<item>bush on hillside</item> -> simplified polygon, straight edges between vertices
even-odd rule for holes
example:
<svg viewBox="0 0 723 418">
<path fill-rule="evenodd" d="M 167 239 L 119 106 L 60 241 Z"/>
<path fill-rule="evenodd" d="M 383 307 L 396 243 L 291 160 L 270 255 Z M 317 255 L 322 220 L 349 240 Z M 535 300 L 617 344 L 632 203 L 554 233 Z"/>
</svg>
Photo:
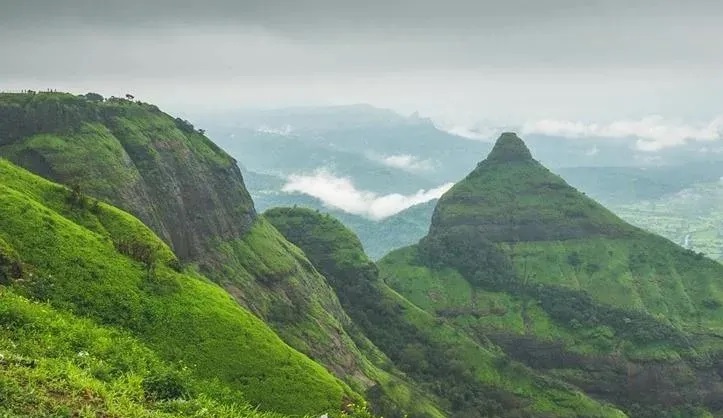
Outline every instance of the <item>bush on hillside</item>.
<svg viewBox="0 0 723 418">
<path fill-rule="evenodd" d="M 185 386 L 185 382 L 190 376 L 184 376 L 183 373 L 175 370 L 170 370 L 163 372 L 150 375 L 143 379 L 141 385 L 147 400 L 152 401 L 165 401 L 179 399 L 187 399 L 190 395 L 190 390 Z"/>
</svg>

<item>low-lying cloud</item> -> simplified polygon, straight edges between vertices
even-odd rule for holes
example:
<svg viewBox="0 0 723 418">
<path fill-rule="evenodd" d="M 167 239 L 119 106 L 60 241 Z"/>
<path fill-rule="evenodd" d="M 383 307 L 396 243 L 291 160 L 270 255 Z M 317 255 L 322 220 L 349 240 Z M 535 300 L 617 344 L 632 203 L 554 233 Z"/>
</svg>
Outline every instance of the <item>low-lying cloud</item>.
<svg viewBox="0 0 723 418">
<path fill-rule="evenodd" d="M 291 125 L 287 125 L 277 128 L 272 127 L 264 125 L 258 127 L 256 130 L 257 133 L 266 134 L 278 135 L 283 136 L 290 136 L 294 133 L 294 129 Z"/>
<path fill-rule="evenodd" d="M 398 155 L 390 155 L 386 156 L 380 155 L 373 155 L 371 158 L 389 167 L 400 169 L 408 172 L 415 173 L 426 172 L 434 170 L 434 162 L 428 159 L 421 159 L 415 156 L 408 154 L 400 154 Z"/>
<path fill-rule="evenodd" d="M 396 214 L 410 207 L 439 198 L 452 187 L 454 183 L 448 183 L 433 189 L 419 191 L 410 195 L 404 195 L 396 193 L 384 195 L 380 195 L 374 192 L 357 189 L 350 178 L 338 177 L 325 170 L 319 170 L 310 175 L 292 175 L 288 177 L 287 182 L 281 190 L 288 193 L 298 192 L 306 194 L 319 199 L 328 207 L 342 210 L 346 212 L 366 217 L 375 220 L 380 220 Z"/>
<path fill-rule="evenodd" d="M 721 140 L 723 129 L 723 117 L 716 118 L 706 124 L 696 125 L 666 120 L 661 116 L 656 115 L 636 120 L 622 120 L 607 124 L 589 123 L 560 120 L 542 120 L 525 124 L 522 129 L 522 134 L 540 134 L 573 138 L 585 137 L 636 138 L 636 148 L 642 151 L 655 151 L 684 144 L 689 141 L 710 141 Z"/>
<path fill-rule="evenodd" d="M 499 128 L 492 128 L 480 126 L 469 127 L 467 126 L 442 122 L 435 122 L 435 127 L 438 129 L 453 135 L 461 137 L 466 139 L 486 141 L 492 141 L 495 139 L 495 135 L 499 135 L 502 130 Z"/>
</svg>

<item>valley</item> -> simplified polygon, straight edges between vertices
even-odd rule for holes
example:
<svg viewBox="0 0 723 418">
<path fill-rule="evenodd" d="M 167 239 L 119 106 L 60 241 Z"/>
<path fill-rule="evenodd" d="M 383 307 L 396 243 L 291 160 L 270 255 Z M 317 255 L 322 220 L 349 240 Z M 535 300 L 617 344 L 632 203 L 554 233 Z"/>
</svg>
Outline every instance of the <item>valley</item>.
<svg viewBox="0 0 723 418">
<path fill-rule="evenodd" d="M 505 132 L 472 171 L 434 197 L 378 221 L 333 209 L 300 192 L 281 194 L 285 177 L 252 171 L 205 136 L 204 131 L 147 103 L 60 93 L 0 94 L 0 297 L 4 302 L 0 312 L 1 414 L 53 415 L 82 410 L 113 416 L 198 416 L 199 410 L 219 416 L 447 417 L 705 417 L 718 414 L 723 388 L 716 376 L 723 352 L 720 344 L 723 266 L 696 252 L 634 227 L 540 164 L 517 134 Z M 707 199 L 717 196 L 718 183 L 698 183 L 696 178 L 673 198 L 667 191 L 648 198 L 662 203 L 612 204 L 628 217 L 661 222 L 695 249 L 710 232 L 698 235 L 685 229 L 703 227 L 675 222 L 674 212 L 713 218 Z M 407 182 L 410 191 L 446 179 L 446 174 Z M 365 186 L 390 182 L 372 173 Z M 375 189 L 381 201 L 386 189 Z"/>
</svg>

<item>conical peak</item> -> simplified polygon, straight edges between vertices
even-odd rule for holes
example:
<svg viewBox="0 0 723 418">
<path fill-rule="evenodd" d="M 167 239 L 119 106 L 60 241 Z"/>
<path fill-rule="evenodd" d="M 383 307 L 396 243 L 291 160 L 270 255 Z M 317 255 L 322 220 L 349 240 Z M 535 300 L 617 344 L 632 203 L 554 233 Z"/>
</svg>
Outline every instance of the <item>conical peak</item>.
<svg viewBox="0 0 723 418">
<path fill-rule="evenodd" d="M 512 132 L 505 132 L 498 138 L 494 146 L 487 159 L 489 161 L 505 162 L 520 161 L 531 161 L 532 157 L 531 153 L 525 144 L 523 140 L 518 137 L 516 133 Z"/>
</svg>

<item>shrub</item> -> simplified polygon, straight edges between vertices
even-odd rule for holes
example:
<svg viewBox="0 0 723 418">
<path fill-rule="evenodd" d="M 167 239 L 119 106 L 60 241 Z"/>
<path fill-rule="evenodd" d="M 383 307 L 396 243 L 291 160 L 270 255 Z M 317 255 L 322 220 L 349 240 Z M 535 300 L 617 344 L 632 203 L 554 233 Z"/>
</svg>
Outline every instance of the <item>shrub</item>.
<svg viewBox="0 0 723 418">
<path fill-rule="evenodd" d="M 175 121 L 176 127 L 180 130 L 185 133 L 194 133 L 195 129 L 193 125 L 188 121 L 180 118 L 176 118 Z"/>
<path fill-rule="evenodd" d="M 165 401 L 177 399 L 186 399 L 191 395 L 185 383 L 188 377 L 177 371 L 166 371 L 159 373 L 150 375 L 144 378 L 141 385 L 147 400 L 154 401 Z"/>
<path fill-rule="evenodd" d="M 92 102 L 102 102 L 104 101 L 104 97 L 101 95 L 96 93 L 90 92 L 84 95 L 84 97 L 88 100 Z"/>
</svg>

